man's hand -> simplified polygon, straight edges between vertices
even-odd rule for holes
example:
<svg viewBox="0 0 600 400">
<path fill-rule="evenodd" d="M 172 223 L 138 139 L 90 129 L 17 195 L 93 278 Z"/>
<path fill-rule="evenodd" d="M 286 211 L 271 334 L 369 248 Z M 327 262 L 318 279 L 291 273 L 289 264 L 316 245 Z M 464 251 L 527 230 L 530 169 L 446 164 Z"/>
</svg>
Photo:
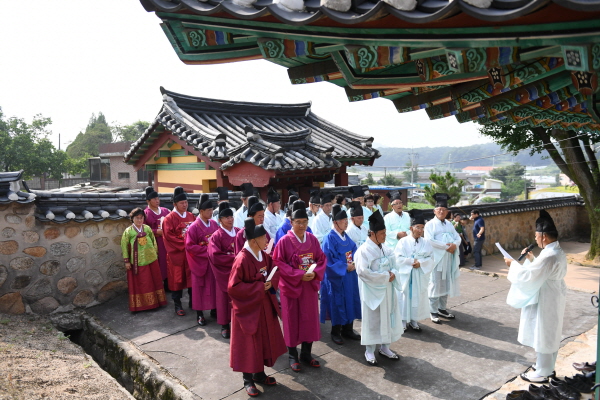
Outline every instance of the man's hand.
<svg viewBox="0 0 600 400">
<path fill-rule="evenodd" d="M 534 256 L 532 252 L 531 251 L 527 252 L 527 248 L 526 248 L 522 250 L 521 254 L 523 254 L 527 253 L 525 258 L 531 262 L 534 260 Z"/>
<path fill-rule="evenodd" d="M 420 262 L 416 260 L 415 261 L 412 265 L 412 267 L 416 269 L 416 268 L 420 268 Z"/>
<path fill-rule="evenodd" d="M 395 278 L 395 274 L 394 273 L 390 271 L 389 273 L 390 275 L 389 282 L 393 282 Z"/>
<path fill-rule="evenodd" d="M 354 262 L 351 262 L 347 264 L 347 271 L 350 272 L 355 270 L 355 266 Z"/>
<path fill-rule="evenodd" d="M 162 229 L 157 229 L 155 235 L 157 237 L 161 237 L 163 236 L 163 232 Z"/>
<path fill-rule="evenodd" d="M 510 267 L 513 260 L 505 257 L 504 259 L 505 263 L 508 267 Z"/>
<path fill-rule="evenodd" d="M 477 238 L 480 238 L 481 237 L 481 233 L 478 233 L 477 236 Z"/>
<path fill-rule="evenodd" d="M 128 261 L 126 261 L 125 264 L 126 270 L 130 270 L 131 268 L 131 263 Z"/>
<path fill-rule="evenodd" d="M 271 281 L 269 281 L 264 283 L 264 290 L 267 291 L 272 287 L 272 285 Z"/>
<path fill-rule="evenodd" d="M 400 239 L 408 235 L 407 234 L 406 232 L 398 232 L 397 237 L 397 239 Z"/>
<path fill-rule="evenodd" d="M 448 248 L 445 250 L 453 255 L 456 250 L 456 245 L 453 243 L 447 243 Z"/>
<path fill-rule="evenodd" d="M 306 282 L 313 280 L 315 277 L 315 273 L 313 272 L 311 273 L 307 273 L 303 275 L 302 280 L 303 281 L 308 281 Z"/>
</svg>

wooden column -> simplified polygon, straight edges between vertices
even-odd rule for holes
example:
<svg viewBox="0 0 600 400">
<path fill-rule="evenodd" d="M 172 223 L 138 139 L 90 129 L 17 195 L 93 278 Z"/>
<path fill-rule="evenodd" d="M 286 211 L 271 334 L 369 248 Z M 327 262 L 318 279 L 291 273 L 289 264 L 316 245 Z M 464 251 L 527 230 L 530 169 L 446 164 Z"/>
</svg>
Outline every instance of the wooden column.
<svg viewBox="0 0 600 400">
<path fill-rule="evenodd" d="M 341 168 L 340 166 L 339 172 L 335 174 L 334 181 L 335 186 L 348 186 L 348 175 L 346 171 L 346 166 L 342 166 Z"/>
</svg>

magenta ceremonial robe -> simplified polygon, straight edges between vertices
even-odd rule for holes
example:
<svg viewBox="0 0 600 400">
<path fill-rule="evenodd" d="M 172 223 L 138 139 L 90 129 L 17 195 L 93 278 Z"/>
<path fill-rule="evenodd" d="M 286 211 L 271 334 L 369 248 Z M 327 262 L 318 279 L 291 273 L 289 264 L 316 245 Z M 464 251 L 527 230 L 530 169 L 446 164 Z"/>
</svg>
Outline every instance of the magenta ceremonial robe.
<svg viewBox="0 0 600 400">
<path fill-rule="evenodd" d="M 245 228 L 241 228 L 236 235 L 235 242 L 235 253 L 238 254 L 243 248 L 246 241 Z M 267 232 L 266 234 L 267 244 L 268 244 L 271 238 L 269 234 Z"/>
<path fill-rule="evenodd" d="M 264 292 L 264 285 L 266 278 L 273 268 L 273 263 L 271 257 L 263 251 L 260 263 L 247 249 L 243 249 L 237 255 L 234 261 L 228 284 L 228 293 L 231 299 L 232 307 L 230 354 L 230 365 L 233 370 L 238 372 L 257 373 L 263 371 L 265 365 L 269 367 L 273 366 L 279 356 L 287 352 L 278 319 L 279 309 L 278 303 L 275 293 L 278 272 L 272 281 L 274 289 Z"/>
<path fill-rule="evenodd" d="M 167 278 L 167 253 L 162 236 L 157 236 L 156 232 L 159 227 L 161 217 L 166 217 L 170 212 L 167 208 L 159 207 L 161 213 L 158 215 L 148 207 L 143 211 L 145 211 L 146 219 L 145 224 L 151 228 L 156 240 L 158 251 L 158 261 L 162 278 L 163 280 Z"/>
<path fill-rule="evenodd" d="M 306 231 L 306 239 L 304 243 L 300 243 L 291 229 L 277 244 L 273 252 L 273 263 L 278 266 L 280 278 L 279 285 L 285 343 L 289 347 L 294 347 L 303 342 L 312 342 L 320 340 L 320 331 L 318 297 L 319 288 L 325 272 L 327 260 L 316 237 Z M 312 281 L 307 282 L 300 280 L 313 262 L 318 265 L 314 271 L 316 275 Z"/>
<path fill-rule="evenodd" d="M 208 251 L 209 242 L 212 235 L 219 227 L 216 221 L 209 219 L 209 226 L 207 227 L 199 216 L 189 228 L 186 235 L 186 252 L 188 264 L 191 272 L 192 302 L 192 309 L 200 311 L 203 310 L 211 310 L 216 308 L 216 296 L 215 280 L 209 260 Z"/>
<path fill-rule="evenodd" d="M 187 212 L 184 219 L 175 211 L 171 211 L 165 218 L 163 222 L 163 233 L 165 247 L 167 251 L 167 262 L 168 286 L 171 291 L 176 291 L 191 287 L 191 273 L 187 261 L 185 250 L 185 235 L 188 228 L 195 220 L 193 213 Z"/>
<path fill-rule="evenodd" d="M 209 256 L 213 273 L 216 281 L 216 296 L 217 323 L 221 325 L 226 325 L 230 323 L 231 319 L 231 301 L 227 292 L 229 279 L 235 256 L 235 237 L 230 236 L 227 232 L 220 227 L 213 234 L 209 243 Z M 234 227 L 236 233 L 240 230 Z"/>
</svg>

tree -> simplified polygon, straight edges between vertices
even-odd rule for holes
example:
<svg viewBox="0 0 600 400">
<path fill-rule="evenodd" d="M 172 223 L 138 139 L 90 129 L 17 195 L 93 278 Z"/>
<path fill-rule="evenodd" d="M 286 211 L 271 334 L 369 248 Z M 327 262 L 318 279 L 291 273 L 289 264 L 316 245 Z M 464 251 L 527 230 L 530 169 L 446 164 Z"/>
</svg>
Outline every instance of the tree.
<svg viewBox="0 0 600 400">
<path fill-rule="evenodd" d="M 418 176 L 418 164 L 416 163 L 412 164 L 410 160 L 405 164 L 407 168 L 402 172 L 404 179 L 407 182 L 413 183 L 417 180 Z"/>
<path fill-rule="evenodd" d="M 397 178 L 393 175 L 389 174 L 385 174 L 379 181 L 379 185 L 380 184 L 384 186 L 398 186 L 402 185 L 402 180 L 398 178 Z"/>
<path fill-rule="evenodd" d="M 73 158 L 78 159 L 86 155 L 97 156 L 99 155 L 99 145 L 112 142 L 112 134 L 110 126 L 107 124 L 105 116 L 101 113 L 96 117 L 93 113 L 84 132 L 80 132 L 72 143 L 68 146 L 66 151 L 69 156 Z"/>
<path fill-rule="evenodd" d="M 371 185 L 376 183 L 374 179 L 373 178 L 372 173 L 368 173 L 366 178 L 364 180 L 363 178 L 363 183 L 367 185 Z"/>
<path fill-rule="evenodd" d="M 445 175 L 437 174 L 432 171 L 431 175 L 429 177 L 430 181 L 432 181 L 433 185 L 424 188 L 425 194 L 425 200 L 432 205 L 435 205 L 435 200 L 432 196 L 436 193 L 446 193 L 451 197 L 447 204 L 450 206 L 457 204 L 460 200 L 462 188 L 465 184 L 464 180 L 459 180 L 448 170 Z"/>
<path fill-rule="evenodd" d="M 548 129 L 541 127 L 523 127 L 486 125 L 479 128 L 480 133 L 491 138 L 505 150 L 515 153 L 521 150 L 528 149 L 531 155 L 545 151 L 563 173 L 569 177 L 580 189 L 591 224 L 591 232 L 590 249 L 586 257 L 590 260 L 600 258 L 600 169 L 594 146 L 600 139 L 599 135 L 582 131 L 578 131 L 559 129 Z"/>
<path fill-rule="evenodd" d="M 136 141 L 144 132 L 150 124 L 149 122 L 138 120 L 132 124 L 124 126 L 122 126 L 116 123 L 111 127 L 112 135 L 113 142 L 126 141 Z"/>
<path fill-rule="evenodd" d="M 484 197 L 478 202 L 483 203 L 491 203 L 498 202 L 498 199 L 492 197 L 486 196 L 488 197 Z"/>
<path fill-rule="evenodd" d="M 501 193 L 501 198 L 513 198 L 523 193 L 526 185 L 529 185 L 529 180 L 524 179 L 525 171 L 525 166 L 518 163 L 498 168 L 491 170 L 489 174 L 491 178 L 499 180 L 503 182 Z"/>
</svg>

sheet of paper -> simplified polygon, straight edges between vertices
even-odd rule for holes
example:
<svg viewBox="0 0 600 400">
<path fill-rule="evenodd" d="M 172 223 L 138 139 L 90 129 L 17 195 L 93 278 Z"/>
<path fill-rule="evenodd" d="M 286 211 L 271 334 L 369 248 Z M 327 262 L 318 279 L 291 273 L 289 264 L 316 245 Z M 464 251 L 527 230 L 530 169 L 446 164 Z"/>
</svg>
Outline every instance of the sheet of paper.
<svg viewBox="0 0 600 400">
<path fill-rule="evenodd" d="M 266 280 L 266 282 L 269 282 L 273 277 L 278 268 L 277 266 L 274 266 L 271 272 L 268 276 Z"/>
<path fill-rule="evenodd" d="M 266 250 L 265 250 L 267 254 L 271 254 L 272 248 L 273 248 L 274 240 L 275 239 L 271 238 L 267 246 Z"/>
<path fill-rule="evenodd" d="M 500 244 L 501 243 L 496 242 L 495 244 L 499 250 L 503 255 L 504 257 L 509 259 L 514 260 L 514 258 L 506 252 Z"/>
<path fill-rule="evenodd" d="M 316 266 L 316 262 L 315 264 L 312 264 L 309 268 L 306 273 L 313 273 L 313 272 L 316 268 L 317 264 Z"/>
</svg>

